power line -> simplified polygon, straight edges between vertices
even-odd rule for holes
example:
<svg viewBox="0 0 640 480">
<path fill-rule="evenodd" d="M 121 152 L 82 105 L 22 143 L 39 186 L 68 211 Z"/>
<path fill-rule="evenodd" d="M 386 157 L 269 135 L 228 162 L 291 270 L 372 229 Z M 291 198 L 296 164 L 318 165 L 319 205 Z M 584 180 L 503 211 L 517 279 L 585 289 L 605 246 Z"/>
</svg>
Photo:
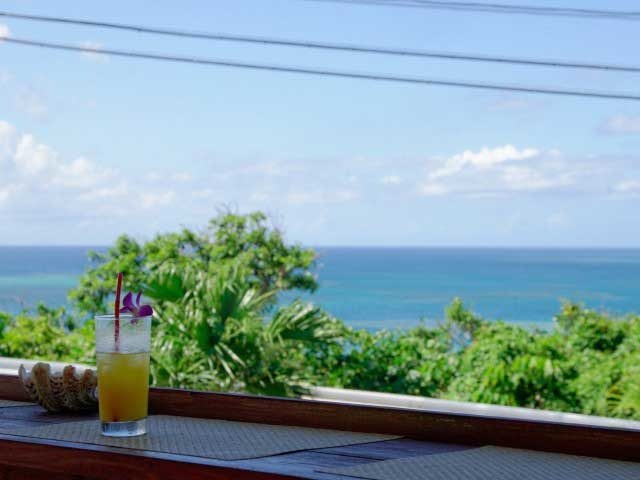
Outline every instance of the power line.
<svg viewBox="0 0 640 480">
<path fill-rule="evenodd" d="M 410 2 L 422 5 L 441 8 L 445 7 L 449 8 L 470 9 L 485 9 L 500 10 L 506 12 L 534 13 L 565 16 L 570 15 L 615 18 L 631 18 L 636 17 L 640 20 L 640 11 L 626 11 L 564 7 L 555 7 L 524 5 L 516 5 L 497 3 L 471 2 L 447 1 L 425 0 L 409 0 Z"/>
<path fill-rule="evenodd" d="M 436 58 L 449 60 L 483 62 L 550 67 L 585 69 L 640 73 L 640 66 L 588 63 L 573 61 L 569 61 L 493 56 L 462 53 L 404 49 L 357 45 L 269 38 L 254 36 L 246 36 L 224 33 L 191 32 L 182 30 L 151 27 L 136 25 L 48 16 L 21 14 L 0 11 L 0 16 L 15 19 L 68 24 L 131 31 L 140 33 L 166 35 L 180 37 L 270 45 L 292 47 L 298 47 L 360 53 L 427 58 Z"/>
<path fill-rule="evenodd" d="M 640 101 L 640 95 L 582 90 L 574 90 L 554 88 L 545 88 L 511 85 L 502 85 L 486 83 L 430 79 L 421 77 L 411 77 L 370 73 L 341 71 L 303 67 L 260 64 L 221 59 L 211 59 L 139 52 L 108 49 L 92 49 L 73 45 L 6 37 L 2 41 L 11 43 L 58 50 L 81 52 L 90 52 L 116 56 L 216 66 L 266 71 L 271 71 L 322 76 L 415 84 L 482 89 L 486 90 L 518 92 L 609 99 Z"/>
<path fill-rule="evenodd" d="M 418 0 L 305 0 L 315 2 L 374 5 L 434 9 L 454 11 L 473 11 L 489 13 L 517 14 L 547 16 L 555 16 L 589 18 L 623 20 L 640 20 L 640 11 L 622 11 L 591 9 L 518 5 L 494 3 Z"/>
</svg>

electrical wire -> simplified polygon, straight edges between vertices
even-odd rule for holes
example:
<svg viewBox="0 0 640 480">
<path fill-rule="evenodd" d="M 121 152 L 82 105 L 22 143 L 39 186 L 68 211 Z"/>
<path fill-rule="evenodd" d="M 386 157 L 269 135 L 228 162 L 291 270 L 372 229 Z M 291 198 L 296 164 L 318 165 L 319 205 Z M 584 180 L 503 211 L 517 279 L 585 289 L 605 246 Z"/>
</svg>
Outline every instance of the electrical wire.
<svg viewBox="0 0 640 480">
<path fill-rule="evenodd" d="M 621 93 L 553 88 L 543 88 L 514 85 L 503 85 L 466 81 L 441 80 L 418 77 L 412 77 L 359 72 L 338 71 L 329 69 L 261 64 L 222 59 L 213 59 L 181 56 L 109 49 L 96 49 L 72 45 L 10 37 L 4 37 L 2 42 L 59 50 L 101 54 L 133 58 L 137 58 L 225 67 L 323 76 L 414 84 L 457 87 L 501 91 L 505 91 L 608 99 L 640 101 L 640 95 Z"/>
<path fill-rule="evenodd" d="M 425 0 L 304 0 L 313 2 L 328 3 L 359 4 L 368 5 L 391 6 L 459 11 L 473 11 L 487 13 L 518 14 L 544 16 L 555 16 L 622 20 L 640 20 L 640 11 L 623 11 L 560 7 L 551 7 L 520 5 L 514 5 L 494 3 L 466 2 Z"/>
<path fill-rule="evenodd" d="M 593 63 L 544 59 L 537 59 L 482 55 L 463 53 L 404 49 L 344 44 L 269 38 L 254 36 L 246 36 L 224 33 L 191 32 L 189 31 L 98 21 L 13 13 L 0 11 L 0 16 L 15 19 L 68 24 L 131 31 L 140 33 L 166 35 L 178 37 L 260 44 L 276 46 L 296 47 L 371 54 L 379 54 L 410 57 L 431 58 L 460 61 L 484 62 L 533 66 L 583 69 L 600 70 L 617 72 L 640 73 L 640 66 Z"/>
</svg>

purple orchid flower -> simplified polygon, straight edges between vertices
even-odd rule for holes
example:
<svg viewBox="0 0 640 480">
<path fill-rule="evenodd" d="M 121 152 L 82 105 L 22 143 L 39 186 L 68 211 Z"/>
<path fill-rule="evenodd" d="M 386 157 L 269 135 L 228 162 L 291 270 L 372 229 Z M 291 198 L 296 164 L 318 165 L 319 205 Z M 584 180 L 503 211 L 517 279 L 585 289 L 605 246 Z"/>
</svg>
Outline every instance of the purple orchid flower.
<svg viewBox="0 0 640 480">
<path fill-rule="evenodd" d="M 134 317 L 134 321 L 138 318 L 149 316 L 153 315 L 153 308 L 149 305 L 140 305 L 141 297 L 143 292 L 139 292 L 134 303 L 133 296 L 130 291 L 123 299 L 123 306 L 121 309 L 122 312 L 127 312 L 131 313 Z"/>
</svg>

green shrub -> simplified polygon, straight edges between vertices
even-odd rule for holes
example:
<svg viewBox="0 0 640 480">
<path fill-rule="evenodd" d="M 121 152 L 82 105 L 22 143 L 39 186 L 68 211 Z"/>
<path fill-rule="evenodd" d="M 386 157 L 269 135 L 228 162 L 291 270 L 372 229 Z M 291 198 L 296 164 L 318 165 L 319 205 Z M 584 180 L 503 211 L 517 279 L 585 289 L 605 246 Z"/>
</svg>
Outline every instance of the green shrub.
<svg viewBox="0 0 640 480">
<path fill-rule="evenodd" d="M 93 323 L 89 321 L 79 329 L 63 308 L 55 310 L 39 305 L 33 315 L 26 312 L 13 316 L 5 313 L 0 313 L 0 356 L 30 359 L 55 360 L 91 363 L 95 362 Z"/>
</svg>

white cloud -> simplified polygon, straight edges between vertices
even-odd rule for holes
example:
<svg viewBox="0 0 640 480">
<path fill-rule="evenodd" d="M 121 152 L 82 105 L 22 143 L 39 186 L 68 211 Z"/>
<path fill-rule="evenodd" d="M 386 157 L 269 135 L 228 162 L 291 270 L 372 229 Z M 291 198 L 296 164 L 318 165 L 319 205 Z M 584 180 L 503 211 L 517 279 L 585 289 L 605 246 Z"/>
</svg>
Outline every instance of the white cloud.
<svg viewBox="0 0 640 480">
<path fill-rule="evenodd" d="M 0 120 L 0 162 L 3 166 L 3 179 L 19 184 L 29 184 L 35 189 L 47 189 L 58 186 L 66 188 L 79 189 L 86 189 L 97 185 L 100 181 L 107 180 L 113 176 L 113 172 L 107 169 L 101 168 L 85 157 L 79 157 L 71 161 L 64 161 L 60 159 L 58 153 L 47 145 L 38 142 L 32 134 L 19 134 L 15 128 L 7 122 Z"/>
<path fill-rule="evenodd" d="M 71 187 L 88 189 L 101 184 L 114 176 L 114 172 L 109 169 L 98 168 L 97 166 L 85 157 L 80 157 L 69 163 L 60 165 L 58 169 L 57 175 L 54 179 L 54 182 L 65 187 Z"/>
<path fill-rule="evenodd" d="M 49 146 L 38 143 L 33 135 L 29 134 L 18 135 L 13 127 L 5 122 L 0 122 L 0 147 L 5 161 L 8 174 L 12 174 L 14 180 L 20 182 L 32 182 L 41 188 L 46 189 L 55 186 L 76 189 L 85 189 L 93 187 L 113 176 L 113 171 L 99 167 L 85 157 L 79 157 L 69 162 L 62 161 L 57 153 Z"/>
<path fill-rule="evenodd" d="M 105 63 L 109 61 L 109 56 L 105 54 L 100 52 L 103 46 L 102 44 L 96 42 L 88 41 L 83 41 L 80 45 L 83 49 L 81 55 L 89 61 L 96 63 Z"/>
<path fill-rule="evenodd" d="M 32 176 L 44 173 L 58 163 L 57 155 L 50 147 L 37 143 L 32 135 L 28 134 L 24 134 L 18 139 L 13 157 L 13 162 L 18 172 L 25 176 Z"/>
<path fill-rule="evenodd" d="M 483 208 L 504 205 L 518 209 L 520 200 L 541 206 L 536 225 L 557 233 L 581 221 L 569 205 L 555 200 L 555 195 L 580 194 L 611 196 L 612 201 L 633 201 L 640 192 L 640 164 L 635 156 L 590 156 L 571 158 L 561 152 L 534 146 L 500 144 L 477 150 L 460 150 L 447 157 L 399 157 L 356 160 L 348 158 L 274 160 L 267 158 L 253 163 L 246 158 L 176 164 L 174 171 L 165 163 L 154 164 L 154 171 L 142 170 L 142 162 L 132 156 L 119 170 L 114 163 L 106 165 L 90 155 L 68 156 L 29 132 L 21 132 L 9 123 L 0 122 L 0 243 L 36 241 L 44 244 L 53 240 L 46 234 L 55 231 L 55 242 L 109 242 L 122 232 L 144 237 L 184 225 L 191 228 L 202 226 L 223 205 L 245 212 L 256 209 L 282 215 L 292 236 L 304 234 L 307 241 L 316 232 L 309 226 L 324 215 L 328 222 L 318 222 L 319 238 L 329 241 L 331 230 L 362 228 L 367 214 L 378 215 L 386 222 L 402 221 L 394 212 L 423 206 L 417 196 L 428 197 L 430 206 L 472 209 L 476 203 Z M 528 210 L 526 204 L 516 229 L 527 228 Z M 501 225 L 509 223 L 509 215 L 497 213 Z M 565 210 L 569 221 L 553 212 Z M 451 173 L 431 177 L 447 168 Z M 526 195 L 536 199 L 514 198 Z"/>
<path fill-rule="evenodd" d="M 607 119 L 601 127 L 603 133 L 615 135 L 634 134 L 640 134 L 640 116 L 617 115 Z"/>
<path fill-rule="evenodd" d="M 402 179 L 400 176 L 396 175 L 387 175 L 382 178 L 382 183 L 385 185 L 397 185 L 401 183 L 402 183 Z"/>
<path fill-rule="evenodd" d="M 121 174 L 116 169 L 103 166 L 84 156 L 68 159 L 62 158 L 59 153 L 50 146 L 39 142 L 33 134 L 19 132 L 7 121 L 0 121 L 0 208 L 7 219 L 22 215 L 34 220 L 34 226 L 55 218 L 77 223 L 89 219 L 109 219 L 119 225 L 123 218 L 130 221 L 144 211 L 158 211 L 174 202 L 178 195 L 176 191 L 137 179 L 131 183 L 121 178 Z"/>
<path fill-rule="evenodd" d="M 8 38 L 11 36 L 11 32 L 9 28 L 6 24 L 0 24 L 0 39 L 4 38 Z"/>
<path fill-rule="evenodd" d="M 475 198 L 484 198 L 518 192 L 533 192 L 565 188 L 575 184 L 576 178 L 580 173 L 580 169 L 574 169 L 564 159 L 561 153 L 555 149 L 545 152 L 536 148 L 527 148 L 519 149 L 511 144 L 493 148 L 484 148 L 477 152 L 468 150 L 444 159 L 436 159 L 432 160 L 425 179 L 418 186 L 419 195 L 430 196 L 453 194 L 460 194 Z"/>
<path fill-rule="evenodd" d="M 485 169 L 507 162 L 514 161 L 523 160 L 535 157 L 540 154 L 539 150 L 532 148 L 526 148 L 520 151 L 512 145 L 506 145 L 491 149 L 486 147 L 477 152 L 467 150 L 460 154 L 455 155 L 447 159 L 443 166 L 431 172 L 429 176 L 431 180 L 456 174 L 466 168 Z"/>
</svg>

